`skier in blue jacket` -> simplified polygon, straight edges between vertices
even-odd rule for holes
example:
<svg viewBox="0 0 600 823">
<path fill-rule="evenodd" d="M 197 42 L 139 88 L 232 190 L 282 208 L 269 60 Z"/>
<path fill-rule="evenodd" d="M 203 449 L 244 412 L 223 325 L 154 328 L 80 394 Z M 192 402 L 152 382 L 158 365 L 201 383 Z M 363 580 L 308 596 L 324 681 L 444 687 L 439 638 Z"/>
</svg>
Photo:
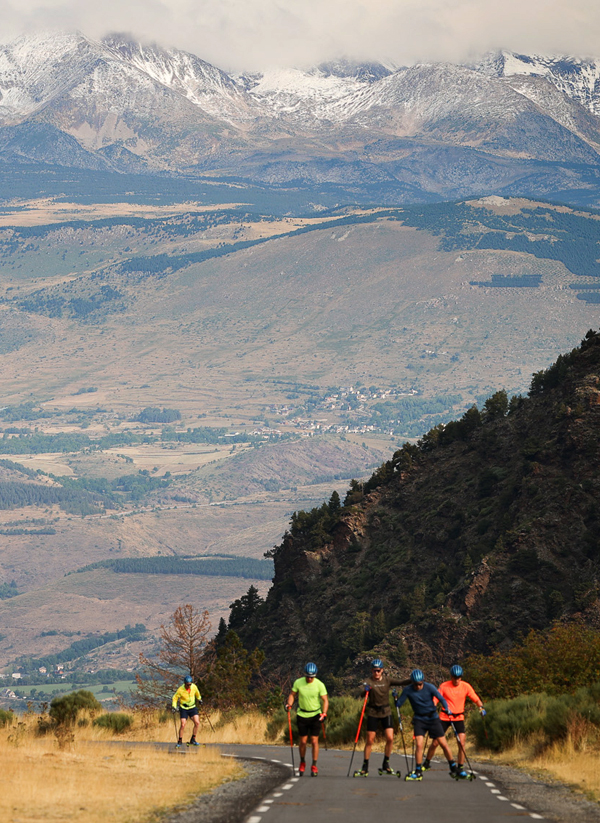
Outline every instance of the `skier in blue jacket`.
<svg viewBox="0 0 600 823">
<path fill-rule="evenodd" d="M 457 771 L 457 765 L 448 746 L 443 728 L 434 701 L 434 696 L 443 707 L 448 716 L 452 716 L 445 699 L 434 685 L 424 681 L 424 676 L 422 670 L 414 669 L 410 676 L 411 684 L 404 688 L 396 703 L 399 709 L 408 698 L 414 712 L 413 723 L 416 746 L 415 759 L 415 769 L 404 779 L 409 780 L 422 780 L 422 765 L 425 733 L 429 732 L 431 739 L 440 745 L 449 763 L 451 776 Z"/>
</svg>

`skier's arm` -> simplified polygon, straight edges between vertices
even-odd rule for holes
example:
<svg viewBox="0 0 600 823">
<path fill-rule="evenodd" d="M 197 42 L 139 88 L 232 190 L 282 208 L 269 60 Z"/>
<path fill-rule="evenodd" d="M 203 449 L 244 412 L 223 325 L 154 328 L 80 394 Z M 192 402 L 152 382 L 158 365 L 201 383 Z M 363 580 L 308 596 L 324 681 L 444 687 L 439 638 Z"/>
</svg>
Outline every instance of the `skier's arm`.
<svg viewBox="0 0 600 823">
<path fill-rule="evenodd" d="M 473 688 L 469 685 L 469 690 L 467 694 L 468 698 L 477 705 L 480 710 L 483 709 L 483 703 Z"/>
<path fill-rule="evenodd" d="M 286 704 L 286 709 L 289 710 L 293 707 L 294 702 L 297 695 L 297 693 L 293 691 L 291 691 L 288 697 Z"/>
<path fill-rule="evenodd" d="M 328 712 L 329 702 L 328 696 L 329 695 L 325 694 L 320 697 L 322 705 L 322 709 L 321 714 L 322 717 L 326 716 Z"/>
<path fill-rule="evenodd" d="M 400 696 L 396 702 L 396 706 L 399 708 L 405 703 L 408 697 L 408 687 L 405 687 L 402 692 Z"/>
<path fill-rule="evenodd" d="M 403 688 L 410 685 L 412 681 L 408 678 L 403 680 L 394 679 L 390 679 L 390 685 L 393 686 L 402 686 Z"/>
</svg>

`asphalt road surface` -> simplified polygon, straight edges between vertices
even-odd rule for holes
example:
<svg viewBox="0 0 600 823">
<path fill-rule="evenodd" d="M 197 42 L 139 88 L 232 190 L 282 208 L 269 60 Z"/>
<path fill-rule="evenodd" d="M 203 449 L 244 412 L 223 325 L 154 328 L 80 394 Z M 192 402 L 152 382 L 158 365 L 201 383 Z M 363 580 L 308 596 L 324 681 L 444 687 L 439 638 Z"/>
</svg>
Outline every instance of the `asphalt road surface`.
<svg viewBox="0 0 600 823">
<path fill-rule="evenodd" d="M 289 779 L 271 791 L 246 818 L 246 823 L 350 823 L 361 823 L 401 815 L 403 819 L 425 823 L 503 823 L 520 818 L 544 820 L 542 815 L 526 808 L 509 797 L 483 773 L 476 772 L 476 779 L 472 781 L 450 779 L 446 761 L 436 760 L 421 782 L 408 782 L 404 780 L 407 771 L 404 757 L 393 753 L 390 763 L 393 769 L 401 771 L 401 778 L 394 776 L 379 776 L 377 771 L 383 758 L 380 753 L 372 753 L 369 777 L 346 777 L 352 752 L 320 748 L 318 777 L 310 777 L 310 754 L 307 753 L 307 773 L 301 779 L 296 772 L 292 773 L 290 748 L 281 746 L 260 746 L 236 745 L 219 747 L 225 755 L 282 763 L 289 766 Z M 362 763 L 362 749 L 356 752 L 352 769 L 359 769 Z M 294 764 L 298 766 L 298 749 L 294 748 Z"/>
</svg>

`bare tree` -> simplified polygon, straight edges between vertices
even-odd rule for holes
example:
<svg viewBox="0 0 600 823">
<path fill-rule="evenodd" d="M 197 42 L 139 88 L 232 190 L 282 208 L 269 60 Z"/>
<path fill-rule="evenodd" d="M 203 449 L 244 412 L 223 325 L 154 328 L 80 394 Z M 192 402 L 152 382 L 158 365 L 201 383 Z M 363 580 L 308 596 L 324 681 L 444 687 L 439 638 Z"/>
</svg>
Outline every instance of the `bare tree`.
<svg viewBox="0 0 600 823">
<path fill-rule="evenodd" d="M 207 654 L 209 643 L 208 638 L 212 628 L 207 609 L 201 612 L 190 604 L 186 604 L 175 609 L 168 626 L 161 625 L 160 637 L 161 646 L 156 659 L 151 660 L 140 654 L 139 661 L 144 670 L 144 675 L 136 674 L 137 688 L 136 698 L 138 703 L 149 706 L 163 705 L 181 683 L 183 675 L 190 674 L 196 683 L 204 677 L 211 663 L 211 655 Z"/>
</svg>

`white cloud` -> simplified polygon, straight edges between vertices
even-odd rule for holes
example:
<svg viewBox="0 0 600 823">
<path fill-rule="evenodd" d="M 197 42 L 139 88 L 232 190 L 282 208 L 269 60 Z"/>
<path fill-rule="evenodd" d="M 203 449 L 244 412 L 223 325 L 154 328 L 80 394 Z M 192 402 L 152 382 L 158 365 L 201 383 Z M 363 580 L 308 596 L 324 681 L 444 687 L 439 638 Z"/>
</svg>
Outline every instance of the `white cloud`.
<svg viewBox="0 0 600 823">
<path fill-rule="evenodd" d="M 0 16 L 4 41 L 29 30 L 44 28 L 76 29 L 98 38 L 108 31 L 129 31 L 136 37 L 186 49 L 226 69 L 258 69 L 274 65 L 306 65 L 344 55 L 364 59 L 390 59 L 402 65 L 421 60 L 457 60 L 495 48 L 507 48 L 515 51 L 591 55 L 600 52 L 600 5 L 594 0 L 482 0 L 103 0 L 97 4 L 84 0 L 18 0 L 0 0 Z"/>
</svg>

